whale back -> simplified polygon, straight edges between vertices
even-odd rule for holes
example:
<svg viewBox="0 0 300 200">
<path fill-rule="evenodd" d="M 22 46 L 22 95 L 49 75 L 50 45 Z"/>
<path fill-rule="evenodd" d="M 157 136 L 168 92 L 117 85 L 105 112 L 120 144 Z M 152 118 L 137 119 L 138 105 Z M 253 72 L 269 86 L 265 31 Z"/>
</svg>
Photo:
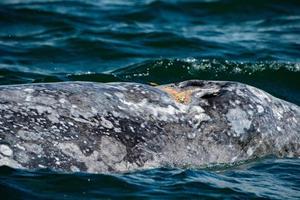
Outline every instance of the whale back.
<svg viewBox="0 0 300 200">
<path fill-rule="evenodd" d="M 30 169 L 47 168 L 63 171 L 85 171 L 94 173 L 112 171 L 124 171 L 166 166 L 183 167 L 200 167 L 207 164 L 216 163 L 231 163 L 270 155 L 294 157 L 300 155 L 300 135 L 299 131 L 300 111 L 298 106 L 276 98 L 261 90 L 244 84 L 232 82 L 191 80 L 179 83 L 153 87 L 147 85 L 135 83 L 104 83 L 73 82 L 38 84 L 6 86 L 0 86 L 0 165 L 7 165 L 13 167 Z"/>
</svg>

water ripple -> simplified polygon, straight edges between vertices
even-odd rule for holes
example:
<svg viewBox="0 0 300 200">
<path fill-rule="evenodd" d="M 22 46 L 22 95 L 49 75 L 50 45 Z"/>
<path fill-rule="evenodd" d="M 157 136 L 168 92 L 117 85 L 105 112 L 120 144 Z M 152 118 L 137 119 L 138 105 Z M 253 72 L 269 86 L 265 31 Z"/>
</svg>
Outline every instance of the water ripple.
<svg viewBox="0 0 300 200">
<path fill-rule="evenodd" d="M 14 195 L 22 195 L 23 198 L 51 198 L 78 199 L 87 198 L 91 199 L 98 198 L 114 198 L 122 196 L 128 198 L 188 198 L 197 199 L 201 198 L 222 199 L 240 198 L 253 199 L 280 199 L 285 198 L 296 199 L 300 197 L 299 186 L 299 159 L 273 159 L 269 158 L 260 161 L 259 163 L 246 163 L 241 165 L 228 167 L 224 170 L 218 171 L 201 169 L 177 169 L 165 168 L 134 172 L 122 174 L 97 174 L 99 175 L 76 173 L 78 174 L 58 174 L 47 170 L 37 171 L 29 171 L 17 170 L 6 167 L 0 167 L 0 174 L 1 194 L 6 197 L 11 197 Z M 286 171 L 287 166 L 292 171 Z"/>
</svg>

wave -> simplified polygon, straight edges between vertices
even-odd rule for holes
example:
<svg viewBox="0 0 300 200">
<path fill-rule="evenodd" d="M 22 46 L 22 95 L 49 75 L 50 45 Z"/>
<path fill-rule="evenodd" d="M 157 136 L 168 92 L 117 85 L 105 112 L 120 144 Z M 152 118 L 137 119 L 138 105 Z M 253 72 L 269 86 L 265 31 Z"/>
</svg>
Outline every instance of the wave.
<svg viewBox="0 0 300 200">
<path fill-rule="evenodd" d="M 266 158 L 268 159 L 259 160 L 241 165 L 214 169 L 183 169 L 161 168 L 134 172 L 122 174 L 90 174 L 80 173 L 66 174 L 54 172 L 48 170 L 32 171 L 19 170 L 6 167 L 0 167 L 0 192 L 3 198 L 12 199 L 18 198 L 27 199 L 80 199 L 117 198 L 121 196 L 125 198 L 168 198 L 172 199 L 179 198 L 197 199 L 201 198 L 224 199 L 229 199 L 233 198 L 240 199 L 296 199 L 300 197 L 299 188 L 299 173 L 300 159 L 278 159 Z"/>
<path fill-rule="evenodd" d="M 134 82 L 138 82 L 148 84 L 164 84 L 192 79 L 211 80 L 219 80 L 236 81 L 252 85 L 267 91 L 278 97 L 295 103 L 300 105 L 300 63 L 266 62 L 242 62 L 222 60 L 200 60 L 193 58 L 187 58 L 185 59 L 164 59 L 150 60 L 133 64 L 125 67 L 108 72 L 98 73 L 92 72 L 66 73 L 37 73 L 30 71 L 19 70 L 8 67 L 0 69 L 0 84 L 14 84 L 27 83 L 48 82 L 71 81 L 116 82 L 121 81 Z"/>
<path fill-rule="evenodd" d="M 43 67 L 66 65 L 70 64 L 77 67 L 84 65 L 90 69 L 96 69 L 95 63 L 101 63 L 105 66 L 125 65 L 132 62 L 136 62 L 141 59 L 154 59 L 162 57 L 175 57 L 218 58 L 222 59 L 259 61 L 264 60 L 299 61 L 299 48 L 300 6 L 299 1 L 281 1 L 277 0 L 267 1 L 255 0 L 247 3 L 235 0 L 217 1 L 184 1 L 180 0 L 148 1 L 105 1 L 64 1 L 28 0 L 24 1 L 14 0 L 5 0 L 0 2 L 0 25 L 5 28 L 0 31 L 0 63 L 15 62 L 19 64 L 38 65 Z"/>
</svg>

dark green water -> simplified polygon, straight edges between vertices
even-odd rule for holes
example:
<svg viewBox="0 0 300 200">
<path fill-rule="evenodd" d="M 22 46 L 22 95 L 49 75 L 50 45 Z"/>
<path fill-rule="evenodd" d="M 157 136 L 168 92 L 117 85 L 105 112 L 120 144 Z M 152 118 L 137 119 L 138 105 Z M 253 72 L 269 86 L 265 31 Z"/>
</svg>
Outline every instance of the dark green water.
<svg viewBox="0 0 300 200">
<path fill-rule="evenodd" d="M 150 0 L 131 1 L 111 0 L 68 1 L 50 0 L 0 0 L 0 84 L 13 84 L 78 80 L 99 82 L 126 81 L 161 84 L 192 79 L 232 80 L 246 83 L 263 89 L 278 97 L 300 105 L 300 2 L 296 0 L 254 0 L 250 1 L 226 0 L 221 1 L 169 0 L 158 1 Z M 192 198 L 225 199 L 300 199 L 300 159 L 287 159 L 267 158 L 235 166 L 213 166 L 201 169 L 172 169 L 166 168 L 123 174 L 92 175 L 88 174 L 60 174 L 49 171 L 31 172 L 0 167 L 0 199 L 88 199 L 111 198 L 188 199 Z"/>
</svg>

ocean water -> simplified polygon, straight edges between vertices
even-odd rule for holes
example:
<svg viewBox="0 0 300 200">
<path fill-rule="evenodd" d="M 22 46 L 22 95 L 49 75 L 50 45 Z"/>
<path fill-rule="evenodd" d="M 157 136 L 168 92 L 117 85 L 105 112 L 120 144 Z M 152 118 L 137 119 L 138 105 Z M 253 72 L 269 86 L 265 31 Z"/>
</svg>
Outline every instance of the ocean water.
<svg viewBox="0 0 300 200">
<path fill-rule="evenodd" d="M 70 81 L 72 80 L 101 82 L 124 81 L 139 82 L 147 84 L 163 84 L 191 79 L 228 80 L 243 82 L 258 87 L 278 97 L 300 105 L 300 0 L 253 0 L 249 1 L 229 0 L 126 0 L 73 0 L 0 0 L 0 85 L 45 82 Z M 300 199 L 300 158 L 289 159 L 269 157 L 234 165 L 212 165 L 200 169 L 190 168 L 185 169 L 163 168 L 119 174 L 63 174 L 48 170 L 38 171 L 27 171 L 0 167 L 0 199 L 108 199 L 112 198 L 147 199 Z"/>
</svg>

